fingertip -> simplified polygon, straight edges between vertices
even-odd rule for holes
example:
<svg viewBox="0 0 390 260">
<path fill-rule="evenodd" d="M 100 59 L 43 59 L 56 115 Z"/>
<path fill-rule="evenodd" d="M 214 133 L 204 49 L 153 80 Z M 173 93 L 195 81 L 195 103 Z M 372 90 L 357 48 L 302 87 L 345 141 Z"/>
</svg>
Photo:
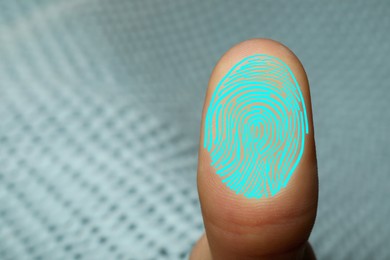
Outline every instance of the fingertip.
<svg viewBox="0 0 390 260">
<path fill-rule="evenodd" d="M 305 71 L 301 63 L 294 53 L 281 43 L 267 39 L 251 39 L 238 44 L 225 53 L 218 62 L 211 75 L 203 109 L 198 169 L 198 187 L 204 221 L 209 245 L 214 257 L 223 258 L 234 255 L 270 255 L 280 252 L 285 252 L 302 246 L 306 241 L 309 235 L 315 219 L 318 192 L 314 138 L 309 86 Z M 217 173 L 217 169 L 213 163 L 212 153 L 205 146 L 205 127 L 209 122 L 205 122 L 212 97 L 225 76 L 241 61 L 248 57 L 260 54 L 264 54 L 282 61 L 292 73 L 302 94 L 302 102 L 305 107 L 307 122 L 307 134 L 303 137 L 305 141 L 301 158 L 285 184 L 275 192 L 266 193 L 260 198 L 250 198 L 246 195 L 234 190 L 224 182 L 224 177 Z M 216 127 L 214 123 L 208 126 L 215 135 Z"/>
</svg>

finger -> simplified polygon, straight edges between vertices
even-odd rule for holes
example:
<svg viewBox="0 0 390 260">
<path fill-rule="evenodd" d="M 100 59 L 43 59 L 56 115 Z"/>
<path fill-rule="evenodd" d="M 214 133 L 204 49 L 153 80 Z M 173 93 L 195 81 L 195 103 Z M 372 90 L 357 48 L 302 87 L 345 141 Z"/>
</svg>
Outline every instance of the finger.
<svg viewBox="0 0 390 260">
<path fill-rule="evenodd" d="M 212 255 L 214 259 L 294 258 L 302 256 L 316 216 L 318 187 L 314 137 L 309 87 L 305 72 L 299 60 L 288 48 L 277 42 L 265 39 L 254 39 L 240 43 L 228 51 L 220 60 L 211 75 L 203 109 L 198 168 L 198 190 L 207 238 L 200 240 L 194 250 L 193 255 Z"/>
</svg>

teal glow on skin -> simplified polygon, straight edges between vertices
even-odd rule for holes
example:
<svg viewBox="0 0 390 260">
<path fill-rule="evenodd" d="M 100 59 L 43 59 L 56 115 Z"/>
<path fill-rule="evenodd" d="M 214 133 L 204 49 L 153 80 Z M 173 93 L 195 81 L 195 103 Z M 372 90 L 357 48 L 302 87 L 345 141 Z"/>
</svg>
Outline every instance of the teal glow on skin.
<svg viewBox="0 0 390 260">
<path fill-rule="evenodd" d="M 222 177 L 222 182 L 233 191 L 248 198 L 260 198 L 273 196 L 287 185 L 302 156 L 305 142 L 305 136 L 309 131 L 305 103 L 299 86 L 290 68 L 278 58 L 262 54 L 257 54 L 243 59 L 232 68 L 219 83 L 212 96 L 205 119 L 204 138 L 204 146 L 208 151 L 212 160 L 211 165 L 216 168 L 216 173 Z"/>
</svg>

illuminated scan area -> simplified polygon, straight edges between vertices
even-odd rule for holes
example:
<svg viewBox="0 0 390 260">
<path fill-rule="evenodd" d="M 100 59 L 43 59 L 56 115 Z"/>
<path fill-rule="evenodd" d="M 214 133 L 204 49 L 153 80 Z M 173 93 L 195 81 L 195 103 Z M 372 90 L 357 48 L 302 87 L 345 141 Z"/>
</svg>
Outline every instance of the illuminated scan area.
<svg viewBox="0 0 390 260">
<path fill-rule="evenodd" d="M 243 59 L 232 68 L 219 83 L 212 95 L 205 119 L 204 138 L 204 146 L 208 151 L 212 160 L 212 165 L 222 180 L 231 190 L 248 198 L 254 198 L 271 197 L 287 185 L 302 156 L 305 142 L 305 136 L 309 131 L 305 103 L 299 86 L 290 68 L 278 58 L 261 54 L 257 54 Z"/>
</svg>

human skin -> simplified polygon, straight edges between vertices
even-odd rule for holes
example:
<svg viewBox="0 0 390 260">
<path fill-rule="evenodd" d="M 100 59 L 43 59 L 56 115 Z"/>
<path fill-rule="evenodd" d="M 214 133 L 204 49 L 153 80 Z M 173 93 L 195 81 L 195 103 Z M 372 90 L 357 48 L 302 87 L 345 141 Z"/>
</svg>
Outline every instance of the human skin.
<svg viewBox="0 0 390 260">
<path fill-rule="evenodd" d="M 284 259 L 314 259 L 314 255 L 307 241 L 315 221 L 318 197 L 318 178 L 311 104 L 309 85 L 303 66 L 293 52 L 279 42 L 267 39 L 251 39 L 236 45 L 224 54 L 215 67 L 210 78 L 203 108 L 199 151 L 198 158 L 198 190 L 206 233 L 201 237 L 194 247 L 190 259 Z M 211 158 L 209 152 L 203 147 L 204 121 L 212 95 L 221 80 L 236 63 L 247 57 L 256 54 L 266 54 L 280 59 L 290 68 L 296 79 L 301 90 L 306 107 L 308 120 L 309 132 L 305 137 L 305 144 L 303 154 L 299 163 L 286 187 L 280 190 L 275 196 L 257 199 L 249 199 L 231 190 L 222 182 L 222 178 L 216 174 L 216 170 L 211 164 Z"/>
</svg>

